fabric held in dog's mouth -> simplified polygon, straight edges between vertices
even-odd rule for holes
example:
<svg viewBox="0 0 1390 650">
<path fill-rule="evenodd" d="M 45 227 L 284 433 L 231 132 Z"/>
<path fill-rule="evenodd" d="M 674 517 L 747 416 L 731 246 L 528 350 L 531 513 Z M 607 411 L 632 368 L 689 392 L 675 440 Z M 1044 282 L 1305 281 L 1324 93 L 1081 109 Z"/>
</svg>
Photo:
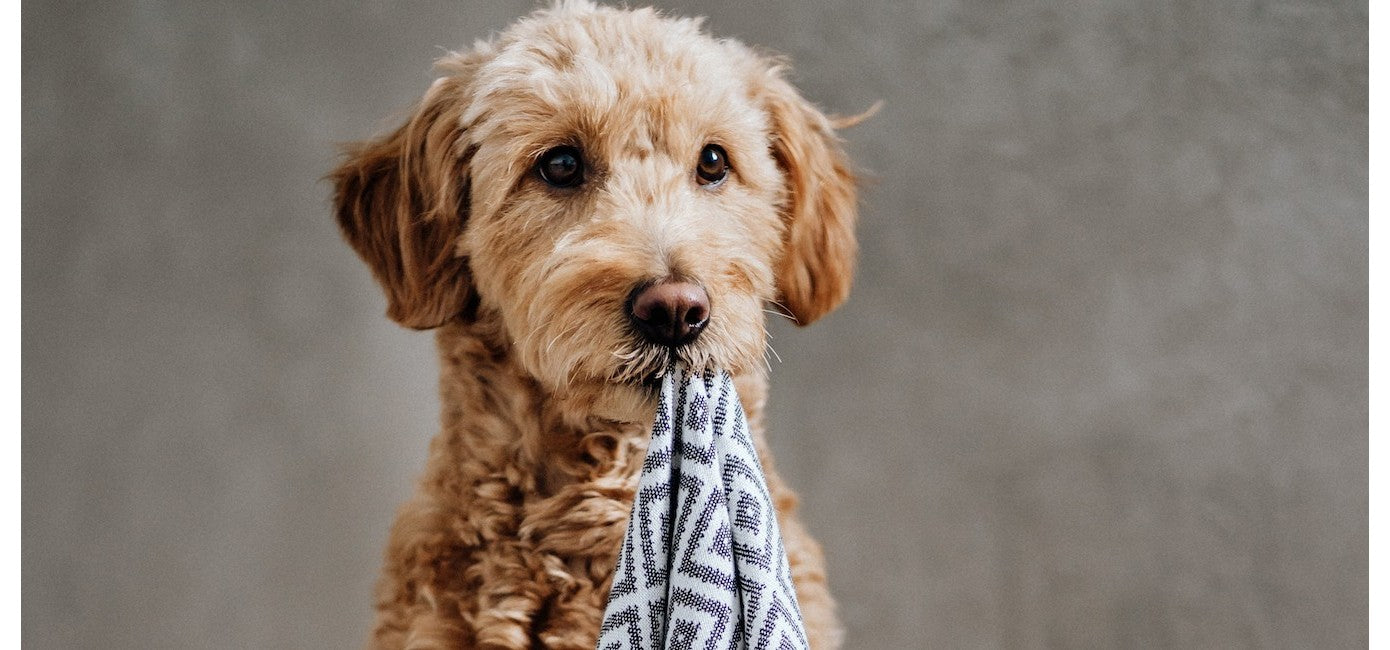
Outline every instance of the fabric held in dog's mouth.
<svg viewBox="0 0 1390 650">
<path fill-rule="evenodd" d="M 597 647 L 602 650 L 809 648 L 774 507 L 731 376 L 725 371 L 692 372 L 674 364 L 662 378 L 652 436 L 618 559 Z"/>
</svg>

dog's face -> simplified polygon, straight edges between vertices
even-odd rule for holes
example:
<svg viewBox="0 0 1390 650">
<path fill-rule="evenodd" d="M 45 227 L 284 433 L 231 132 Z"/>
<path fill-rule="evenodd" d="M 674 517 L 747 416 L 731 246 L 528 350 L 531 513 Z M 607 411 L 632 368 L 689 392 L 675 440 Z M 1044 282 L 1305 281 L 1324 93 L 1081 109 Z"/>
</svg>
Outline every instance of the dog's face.
<svg viewBox="0 0 1390 650">
<path fill-rule="evenodd" d="M 661 18 L 649 10 L 630 12 L 570 3 L 523 20 L 492 43 L 441 61 L 446 75 L 434 83 L 413 118 L 389 137 L 359 147 L 336 173 L 339 224 L 389 293 L 391 317 L 408 326 L 429 329 L 455 318 L 493 318 L 503 332 L 517 362 L 550 391 L 596 403 L 631 403 L 673 357 L 695 368 L 718 366 L 742 374 L 763 364 L 765 309 L 786 312 L 804 325 L 837 306 L 848 292 L 853 262 L 854 187 L 830 123 L 780 78 L 778 67 L 739 44 L 705 37 L 696 21 Z"/>
</svg>

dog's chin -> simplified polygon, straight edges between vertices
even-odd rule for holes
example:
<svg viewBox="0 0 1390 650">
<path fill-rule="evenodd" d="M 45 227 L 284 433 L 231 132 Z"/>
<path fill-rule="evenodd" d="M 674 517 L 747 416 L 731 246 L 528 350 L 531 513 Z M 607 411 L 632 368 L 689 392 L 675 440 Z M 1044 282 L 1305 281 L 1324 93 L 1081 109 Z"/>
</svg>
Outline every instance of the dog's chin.
<svg viewBox="0 0 1390 650">
<path fill-rule="evenodd" d="M 594 418 L 618 423 L 649 425 L 654 417 L 660 381 L 659 375 L 653 382 L 618 382 L 595 380 L 573 382 L 561 393 L 556 393 L 565 406 L 564 410 L 574 421 L 570 423 L 577 426 L 589 425 Z"/>
</svg>

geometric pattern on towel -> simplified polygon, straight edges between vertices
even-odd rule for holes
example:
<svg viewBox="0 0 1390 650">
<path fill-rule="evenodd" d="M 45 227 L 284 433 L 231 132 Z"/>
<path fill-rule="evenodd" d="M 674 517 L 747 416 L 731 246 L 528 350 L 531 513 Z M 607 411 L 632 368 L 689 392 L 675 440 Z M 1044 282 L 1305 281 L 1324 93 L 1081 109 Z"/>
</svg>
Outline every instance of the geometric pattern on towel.
<svg viewBox="0 0 1390 650">
<path fill-rule="evenodd" d="M 694 374 L 674 365 L 664 376 L 651 439 L 617 564 L 597 646 L 599 650 L 805 650 L 809 647 L 771 497 L 732 378 L 724 370 Z"/>
</svg>

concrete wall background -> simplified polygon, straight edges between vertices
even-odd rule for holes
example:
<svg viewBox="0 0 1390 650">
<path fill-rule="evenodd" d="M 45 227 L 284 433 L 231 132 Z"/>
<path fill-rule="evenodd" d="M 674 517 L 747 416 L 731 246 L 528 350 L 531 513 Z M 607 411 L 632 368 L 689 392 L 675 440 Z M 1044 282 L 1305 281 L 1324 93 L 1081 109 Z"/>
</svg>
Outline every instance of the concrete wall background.
<svg viewBox="0 0 1390 650">
<path fill-rule="evenodd" d="M 831 110 L 851 113 L 883 98 L 883 113 L 846 134 L 856 161 L 878 178 L 863 199 L 861 280 L 846 308 L 804 332 L 778 325 L 770 421 L 779 465 L 803 494 L 808 524 L 824 542 L 852 647 L 1360 647 L 1366 643 L 1367 60 L 1366 3 L 1294 1 L 937 2 L 668 3 L 675 12 L 709 14 L 712 30 L 790 54 L 803 92 Z M 369 592 L 394 506 L 407 495 L 436 424 L 432 339 L 391 326 L 367 271 L 337 238 L 326 201 L 334 145 L 387 127 L 429 84 L 432 58 L 502 28 L 532 3 L 118 2 L 23 4 L 23 640 L 31 648 L 356 648 L 369 625 Z"/>
</svg>

